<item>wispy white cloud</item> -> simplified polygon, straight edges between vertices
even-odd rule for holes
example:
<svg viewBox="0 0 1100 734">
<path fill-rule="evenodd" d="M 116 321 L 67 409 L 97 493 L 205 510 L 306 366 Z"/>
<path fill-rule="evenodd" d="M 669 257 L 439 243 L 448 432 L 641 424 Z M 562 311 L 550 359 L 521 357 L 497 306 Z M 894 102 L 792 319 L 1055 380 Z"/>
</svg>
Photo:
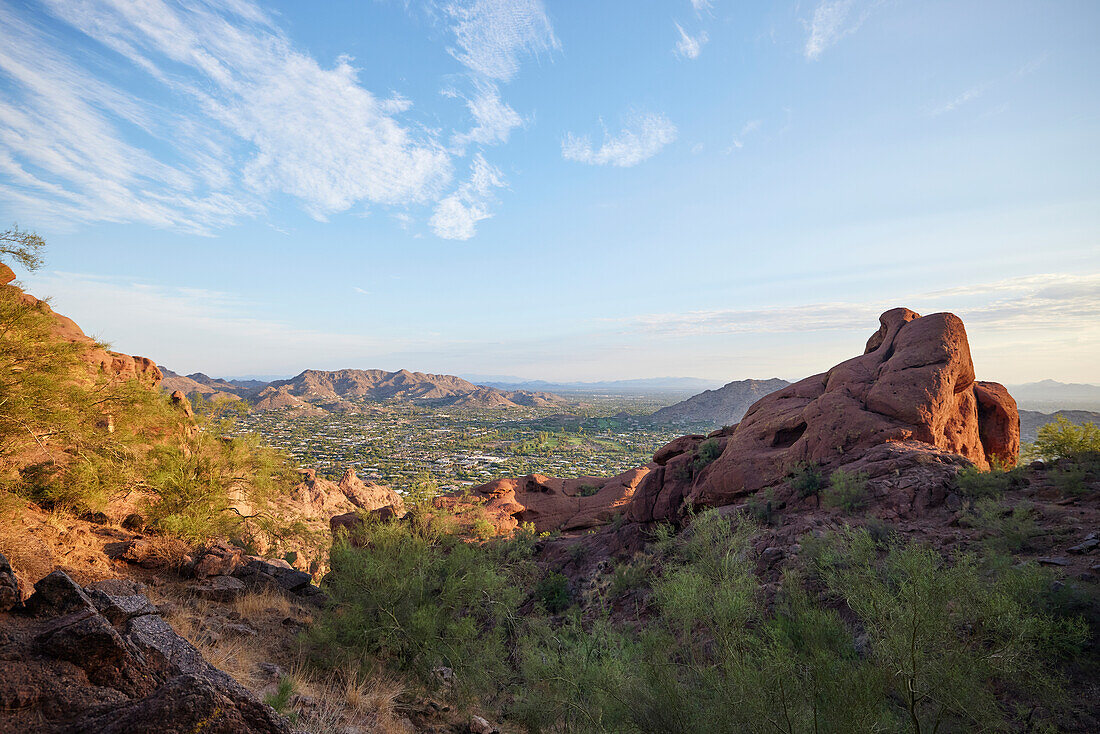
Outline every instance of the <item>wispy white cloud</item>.
<svg viewBox="0 0 1100 734">
<path fill-rule="evenodd" d="M 986 91 L 986 85 L 979 85 L 966 90 L 947 103 L 932 110 L 929 114 L 936 116 L 951 112 L 973 100 L 978 98 Z"/>
<path fill-rule="evenodd" d="M 746 137 L 756 132 L 762 127 L 763 121 L 758 119 L 754 119 L 745 123 L 735 138 L 731 142 L 731 146 L 724 151 L 728 154 L 732 153 L 743 148 Z"/>
<path fill-rule="evenodd" d="M 963 287 L 907 294 L 891 300 L 863 303 L 831 302 L 772 308 L 716 310 L 644 315 L 625 322 L 634 330 L 658 334 L 697 335 L 834 331 L 861 329 L 874 323 L 879 313 L 897 306 L 908 306 L 924 314 L 943 310 L 955 312 L 968 324 L 980 325 L 985 330 L 1026 330 L 1097 331 L 1100 320 L 1100 273 L 1087 274 L 1046 274 L 974 284 Z"/>
<path fill-rule="evenodd" d="M 705 10 L 709 10 L 713 4 L 713 0 L 690 0 L 691 4 L 696 11 L 697 12 L 701 12 Z"/>
<path fill-rule="evenodd" d="M 702 46 L 706 44 L 708 40 L 708 35 L 704 30 L 695 36 L 689 35 L 679 23 L 675 23 L 675 25 L 680 37 L 677 42 L 675 51 L 681 58 L 692 59 L 697 59 L 701 52 Z"/>
<path fill-rule="evenodd" d="M 429 223 L 436 235 L 444 239 L 467 240 L 474 236 L 477 223 L 491 217 L 489 207 L 492 202 L 494 189 L 503 187 L 505 183 L 499 170 L 487 162 L 481 154 L 476 154 L 473 159 L 469 178 L 461 184 L 455 192 L 444 198 L 438 203 Z"/>
<path fill-rule="evenodd" d="M 293 45 L 256 3 L 239 0 L 216 9 L 205 4 L 176 5 L 156 0 L 136 4 L 122 0 L 44 0 L 52 15 L 117 54 L 101 53 L 101 64 L 116 64 L 116 78 L 134 76 L 121 65 L 129 62 L 153 81 L 138 97 L 134 87 L 123 90 L 93 77 L 61 50 L 67 45 L 0 8 L 5 27 L 13 30 L 0 53 L 0 71 L 16 92 L 0 102 L 0 166 L 4 190 L 18 201 L 75 221 L 109 220 L 206 231 L 261 212 L 274 193 L 294 196 L 313 217 L 322 218 L 357 204 L 406 204 L 432 201 L 452 178 L 450 156 L 429 135 L 417 134 L 395 116 L 409 107 L 406 99 L 380 99 L 360 84 L 350 58 L 342 57 L 329 69 Z"/>
<path fill-rule="evenodd" d="M 471 144 L 490 145 L 507 142 L 512 129 L 523 125 L 523 120 L 513 108 L 501 100 L 498 88 L 494 85 L 487 85 L 478 90 L 475 96 L 467 100 L 467 106 L 476 125 L 468 131 L 454 134 L 451 144 L 460 150 Z"/>
<path fill-rule="evenodd" d="M 819 0 L 809 24 L 809 35 L 804 48 L 806 58 L 812 60 L 819 58 L 824 51 L 835 44 L 842 38 L 857 31 L 866 19 L 873 7 L 879 4 L 880 0 Z"/>
<path fill-rule="evenodd" d="M 612 165 L 622 167 L 634 166 L 650 158 L 676 139 L 678 128 L 663 114 L 648 113 L 632 116 L 620 132 L 612 135 L 605 128 L 603 144 L 598 148 L 594 148 L 589 137 L 568 133 L 562 143 L 562 154 L 565 159 L 593 165 Z"/>
<path fill-rule="evenodd" d="M 561 47 L 541 0 L 461 0 L 447 5 L 444 10 L 451 20 L 455 44 L 449 51 L 457 60 L 476 74 L 488 80 L 507 82 L 515 77 L 523 56 L 551 51 Z"/>
</svg>

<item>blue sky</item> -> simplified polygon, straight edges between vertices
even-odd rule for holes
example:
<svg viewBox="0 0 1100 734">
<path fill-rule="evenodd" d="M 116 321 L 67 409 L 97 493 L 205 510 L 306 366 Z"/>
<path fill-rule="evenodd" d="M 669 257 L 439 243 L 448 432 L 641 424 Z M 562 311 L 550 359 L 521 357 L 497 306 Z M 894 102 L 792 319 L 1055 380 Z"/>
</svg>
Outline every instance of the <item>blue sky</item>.
<svg viewBox="0 0 1100 734">
<path fill-rule="evenodd" d="M 1100 382 L 1100 49 L 1100 6 L 1093 2 L 838 0 L 765 3 L 693 0 L 582 3 L 503 0 L 170 3 L 157 0 L 0 1 L 0 215 L 48 238 L 48 266 L 21 280 L 117 349 L 146 355 L 177 371 L 219 374 L 293 374 L 305 368 L 397 368 L 552 379 L 606 379 L 685 374 L 719 380 L 811 374 L 859 352 L 880 311 L 896 305 L 957 312 L 966 321 L 979 376 L 1014 383 L 1044 378 Z"/>
</svg>

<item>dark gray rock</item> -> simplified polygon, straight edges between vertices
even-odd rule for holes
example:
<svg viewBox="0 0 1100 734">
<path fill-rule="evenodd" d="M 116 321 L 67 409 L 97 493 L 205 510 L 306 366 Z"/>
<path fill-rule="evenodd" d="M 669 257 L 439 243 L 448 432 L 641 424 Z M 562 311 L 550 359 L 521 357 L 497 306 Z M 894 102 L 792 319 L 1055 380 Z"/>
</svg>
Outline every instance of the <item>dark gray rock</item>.
<svg viewBox="0 0 1100 734">
<path fill-rule="evenodd" d="M 35 591 L 26 601 L 27 608 L 35 614 L 43 616 L 58 616 L 86 610 L 95 611 L 94 606 L 82 588 L 61 570 L 56 570 L 34 584 Z"/>
<path fill-rule="evenodd" d="M 229 576 L 210 576 L 202 583 L 194 587 L 195 594 L 201 598 L 221 602 L 231 602 L 241 597 L 246 589 L 245 583 L 239 579 Z"/>
<path fill-rule="evenodd" d="M 0 612 L 5 612 L 21 604 L 22 598 L 20 584 L 10 564 L 4 555 L 0 553 Z"/>
</svg>

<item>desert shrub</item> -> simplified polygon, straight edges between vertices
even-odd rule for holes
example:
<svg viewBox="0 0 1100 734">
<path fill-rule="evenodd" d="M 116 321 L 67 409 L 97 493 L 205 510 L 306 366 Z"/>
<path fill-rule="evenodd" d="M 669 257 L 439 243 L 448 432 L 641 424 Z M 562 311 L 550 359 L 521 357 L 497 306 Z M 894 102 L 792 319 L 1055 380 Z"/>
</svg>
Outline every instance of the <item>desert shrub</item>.
<svg viewBox="0 0 1100 734">
<path fill-rule="evenodd" d="M 1080 620 L 1059 619 L 1035 607 L 1035 600 L 1043 596 L 1050 580 L 1032 567 L 1006 567 L 995 573 L 984 572 L 972 556 L 963 556 L 950 563 L 933 550 L 914 544 L 896 547 L 880 559 L 871 538 L 863 531 L 850 531 L 842 535 L 833 552 L 826 555 L 819 567 L 828 589 L 856 613 L 867 636 L 869 657 L 889 695 L 882 700 L 901 729 L 913 732 L 1004 728 L 1014 713 L 996 695 L 1006 685 L 1054 699 L 1059 687 L 1049 665 L 1058 652 L 1072 650 L 1083 642 L 1085 632 Z"/>
<path fill-rule="evenodd" d="M 763 525 L 772 525 L 775 521 L 777 517 L 778 506 L 774 498 L 774 492 L 770 489 L 758 492 L 749 498 L 746 505 L 746 514 L 754 521 Z"/>
<path fill-rule="evenodd" d="M 868 500 L 867 491 L 867 475 L 863 473 L 856 473 L 839 469 L 830 474 L 830 486 L 822 492 L 822 496 L 825 503 L 830 506 L 838 508 L 847 513 L 853 513 L 863 509 L 866 505 Z"/>
<path fill-rule="evenodd" d="M 825 486 L 824 476 L 819 466 L 809 462 L 797 462 L 791 469 L 789 476 L 789 484 L 795 491 L 798 497 L 805 498 L 818 495 Z"/>
<path fill-rule="evenodd" d="M 697 473 L 714 461 L 721 455 L 722 451 L 721 447 L 717 439 L 708 439 L 698 447 L 697 454 L 692 463 L 692 470 Z"/>
<path fill-rule="evenodd" d="M 1087 491 L 1086 481 L 1088 472 L 1085 467 L 1076 465 L 1069 467 L 1057 467 L 1051 473 L 1051 478 L 1054 484 L 1063 494 L 1072 495 L 1081 495 Z"/>
<path fill-rule="evenodd" d="M 559 572 L 551 572 L 540 580 L 535 591 L 535 597 L 549 613 L 559 613 L 568 608 L 572 603 L 572 596 L 568 578 Z"/>
<path fill-rule="evenodd" d="M 959 494 L 965 497 L 974 499 L 1001 496 L 1010 489 L 1026 486 L 1027 480 L 1023 468 L 1013 468 L 1007 469 L 997 466 L 987 471 L 983 471 L 972 465 L 963 469 L 956 475 L 955 484 Z"/>
<path fill-rule="evenodd" d="M 983 532 L 982 544 L 994 553 L 1014 553 L 1028 548 L 1030 540 L 1042 533 L 1033 518 L 1034 510 L 1032 506 L 1026 503 L 1019 503 L 1010 507 L 993 498 L 984 498 L 976 501 L 964 510 L 963 521 Z"/>
<path fill-rule="evenodd" d="M 596 485 L 586 483 L 579 486 L 578 491 L 580 497 L 588 497 L 593 496 L 598 493 L 599 489 Z"/>
<path fill-rule="evenodd" d="M 324 583 L 335 610 L 316 623 L 309 634 L 314 655 L 322 659 L 340 649 L 378 658 L 394 668 L 418 675 L 426 684 L 434 684 L 433 669 L 439 666 L 451 667 L 464 692 L 492 692 L 497 681 L 506 680 L 508 652 L 517 618 L 518 605 L 534 583 L 530 560 L 509 560 L 516 548 L 510 544 L 491 541 L 483 545 L 464 542 L 453 535 L 418 532 L 402 522 L 366 526 L 356 548 L 339 539 L 330 552 L 331 570 Z"/>
<path fill-rule="evenodd" d="M 637 554 L 630 562 L 617 564 L 613 570 L 609 591 L 612 598 L 618 598 L 635 589 L 644 587 L 649 579 L 652 569 L 652 564 L 644 554 Z"/>
<path fill-rule="evenodd" d="M 1077 427 L 1063 416 L 1059 416 L 1056 421 L 1042 426 L 1038 430 L 1036 440 L 1026 449 L 1029 456 L 1047 461 L 1061 458 L 1076 459 L 1091 453 L 1100 453 L 1100 428 L 1091 422 Z"/>
</svg>

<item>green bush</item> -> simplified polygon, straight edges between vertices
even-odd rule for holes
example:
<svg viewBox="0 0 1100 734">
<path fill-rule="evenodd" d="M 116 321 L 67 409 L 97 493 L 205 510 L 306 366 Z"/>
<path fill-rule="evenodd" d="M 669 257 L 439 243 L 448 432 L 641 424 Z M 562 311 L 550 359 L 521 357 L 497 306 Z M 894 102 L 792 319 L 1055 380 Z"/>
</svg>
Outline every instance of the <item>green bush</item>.
<svg viewBox="0 0 1100 734">
<path fill-rule="evenodd" d="M 572 597 L 568 578 L 559 572 L 551 572 L 541 579 L 535 591 L 535 597 L 548 612 L 556 614 L 562 612 L 572 604 Z"/>
<path fill-rule="evenodd" d="M 644 554 L 638 554 L 630 562 L 617 564 L 613 570 L 609 591 L 612 598 L 618 598 L 635 589 L 644 587 L 649 580 L 652 569 L 652 565 Z"/>
<path fill-rule="evenodd" d="M 695 473 L 699 472 L 714 461 L 721 455 L 722 451 L 721 447 L 717 439 L 708 439 L 698 447 L 697 454 L 692 463 L 692 468 Z"/>
<path fill-rule="evenodd" d="M 1077 459 L 1091 453 L 1100 453 L 1100 428 L 1091 422 L 1077 427 L 1062 415 L 1055 421 L 1040 427 L 1035 442 L 1028 447 L 1026 452 L 1029 456 L 1047 461 L 1060 458 Z"/>
<path fill-rule="evenodd" d="M 856 473 L 838 469 L 831 474 L 829 487 L 823 491 L 822 495 L 826 505 L 838 508 L 847 513 L 852 513 L 862 510 L 866 505 L 868 500 L 867 491 L 867 475 L 863 473 Z"/>
<path fill-rule="evenodd" d="M 798 497 L 805 498 L 818 495 L 825 486 L 824 476 L 819 466 L 809 462 L 797 462 L 792 468 L 789 474 L 789 484 L 795 491 Z"/>
<path fill-rule="evenodd" d="M 578 489 L 578 493 L 580 497 L 588 497 L 593 496 L 598 493 L 599 487 L 592 484 L 586 484 L 581 484 Z"/>
<path fill-rule="evenodd" d="M 439 666 L 451 667 L 465 693 L 494 693 L 498 682 L 508 679 L 509 642 L 513 637 L 520 604 L 536 579 L 530 558 L 516 558 L 517 546 L 503 540 L 479 544 L 464 542 L 453 535 L 419 532 L 404 523 L 382 523 L 365 526 L 357 548 L 340 539 L 330 551 L 330 571 L 324 583 L 334 609 L 310 630 L 313 654 L 322 660 L 339 652 L 378 658 L 392 667 L 418 675 L 427 684 L 433 684 L 432 670 Z"/>
<path fill-rule="evenodd" d="M 916 545 L 899 546 L 880 559 L 868 534 L 850 530 L 818 567 L 828 588 L 856 614 L 868 638 L 869 663 L 875 666 L 889 694 L 882 702 L 902 730 L 916 732 L 1002 729 L 1016 713 L 997 696 L 1006 687 L 1054 702 L 1059 690 L 1049 664 L 1061 653 L 1077 649 L 1087 635 L 1081 621 L 1057 618 L 1042 611 L 1035 602 L 1045 596 L 1050 583 L 1048 575 L 1031 566 L 1005 568 L 993 573 L 982 569 L 973 556 L 963 556 L 949 564 L 935 551 Z"/>
<path fill-rule="evenodd" d="M 1079 466 L 1074 466 L 1070 467 L 1061 467 L 1054 469 L 1051 473 L 1051 477 L 1054 484 L 1062 493 L 1070 496 L 1084 494 L 1087 490 L 1086 481 L 1088 473 L 1085 467 Z"/>
<path fill-rule="evenodd" d="M 999 468 L 995 467 L 987 471 L 983 471 L 974 466 L 970 466 L 960 470 L 955 479 L 956 488 L 961 496 L 975 499 L 1001 496 L 1010 489 L 1026 486 L 1028 481 L 1022 468 L 1008 469 Z"/>
<path fill-rule="evenodd" d="M 984 498 L 978 500 L 964 510 L 961 520 L 984 532 L 982 542 L 987 548 L 996 553 L 1013 553 L 1028 549 L 1030 540 L 1042 533 L 1033 518 L 1034 511 L 1031 505 L 1022 502 L 1010 507 L 993 498 Z"/>
<path fill-rule="evenodd" d="M 775 522 L 778 512 L 778 507 L 774 497 L 774 493 L 770 488 L 756 493 L 747 500 L 746 507 L 746 512 L 749 518 L 761 525 L 770 525 Z"/>
</svg>

